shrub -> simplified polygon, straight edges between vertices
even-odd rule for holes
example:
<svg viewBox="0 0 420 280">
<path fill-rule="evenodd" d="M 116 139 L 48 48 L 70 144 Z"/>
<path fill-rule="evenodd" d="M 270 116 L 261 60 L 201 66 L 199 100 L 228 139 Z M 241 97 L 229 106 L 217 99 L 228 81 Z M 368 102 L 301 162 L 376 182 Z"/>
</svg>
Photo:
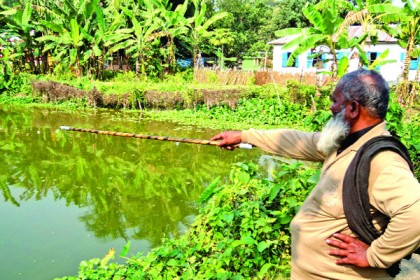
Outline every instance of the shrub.
<svg viewBox="0 0 420 280">
<path fill-rule="evenodd" d="M 266 175 L 261 172 L 258 166 L 252 163 L 238 163 L 233 167 L 229 183 L 221 185 L 218 178 L 204 190 L 199 202 L 205 204 L 188 232 L 177 239 L 165 239 L 162 245 L 143 257 L 134 257 L 128 260 L 126 265 L 106 264 L 109 259 L 109 255 L 102 260 L 96 259 L 81 263 L 78 279 L 254 279 L 288 278 L 290 271 L 290 241 L 289 223 L 307 195 L 319 179 L 319 173 L 298 162 L 291 164 L 278 164 L 278 169 L 270 171 L 273 180 L 265 179 Z"/>
</svg>

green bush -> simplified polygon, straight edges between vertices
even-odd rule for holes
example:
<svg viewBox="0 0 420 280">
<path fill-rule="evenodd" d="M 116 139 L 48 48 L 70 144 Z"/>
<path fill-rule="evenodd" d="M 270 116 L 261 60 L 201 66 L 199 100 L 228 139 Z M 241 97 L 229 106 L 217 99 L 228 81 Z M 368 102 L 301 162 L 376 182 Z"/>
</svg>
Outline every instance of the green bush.
<svg viewBox="0 0 420 280">
<path fill-rule="evenodd" d="M 319 179 L 319 172 L 304 166 L 299 161 L 292 164 L 279 164 L 278 169 L 270 173 L 273 180 L 268 180 L 254 163 L 240 163 L 233 166 L 229 183 L 222 185 L 217 179 L 205 189 L 199 201 L 205 204 L 188 232 L 177 239 L 165 239 L 162 246 L 153 250 L 147 256 L 130 258 L 125 265 L 108 264 L 109 255 L 102 260 L 98 259 L 81 262 L 78 278 L 63 278 L 67 279 L 271 279 L 288 278 L 290 271 L 290 239 L 289 224 L 305 198 Z"/>
</svg>

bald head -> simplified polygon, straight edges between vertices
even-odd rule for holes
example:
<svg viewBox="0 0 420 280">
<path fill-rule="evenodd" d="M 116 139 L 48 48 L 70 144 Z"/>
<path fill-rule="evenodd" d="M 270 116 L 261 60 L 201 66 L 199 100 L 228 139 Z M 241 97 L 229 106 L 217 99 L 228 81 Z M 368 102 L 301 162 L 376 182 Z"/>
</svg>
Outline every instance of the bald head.
<svg viewBox="0 0 420 280">
<path fill-rule="evenodd" d="M 385 119 L 389 101 L 389 87 L 387 83 L 380 74 L 372 70 L 359 69 L 359 70 L 354 71 L 347 74 L 341 78 L 336 87 L 347 101 L 356 101 L 363 107 L 364 107 L 368 114 L 375 118 Z"/>
</svg>

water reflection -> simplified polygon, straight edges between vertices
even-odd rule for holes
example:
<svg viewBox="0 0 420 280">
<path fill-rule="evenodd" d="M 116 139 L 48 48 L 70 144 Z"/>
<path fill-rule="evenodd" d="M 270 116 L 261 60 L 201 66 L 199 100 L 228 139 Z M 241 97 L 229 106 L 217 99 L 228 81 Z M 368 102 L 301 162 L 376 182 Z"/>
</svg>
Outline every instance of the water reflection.
<svg viewBox="0 0 420 280">
<path fill-rule="evenodd" d="M 219 175 L 227 176 L 232 162 L 250 159 L 259 155 L 258 151 L 226 152 L 214 147 L 196 145 L 109 136 L 58 130 L 61 125 L 148 134 L 207 139 L 216 132 L 208 130 L 200 130 L 189 127 L 181 128 L 170 123 L 164 123 L 139 121 L 139 116 L 135 114 L 123 114 L 113 111 L 81 112 L 73 113 L 54 110 L 0 106 L 0 146 L 2 159 L 1 164 L 0 186 L 5 203 L 19 207 L 32 201 L 46 201 L 49 196 L 56 201 L 64 201 L 67 207 L 76 206 L 81 209 L 77 219 L 84 224 L 87 231 L 93 233 L 98 240 L 147 240 L 151 248 L 158 245 L 164 236 L 178 236 L 188 225 L 197 211 L 195 202 L 206 185 Z M 1 236 L 8 235 L 7 229 L 0 228 Z M 67 219 L 60 216 L 56 219 Z M 79 261 L 85 257 L 79 256 Z"/>
</svg>

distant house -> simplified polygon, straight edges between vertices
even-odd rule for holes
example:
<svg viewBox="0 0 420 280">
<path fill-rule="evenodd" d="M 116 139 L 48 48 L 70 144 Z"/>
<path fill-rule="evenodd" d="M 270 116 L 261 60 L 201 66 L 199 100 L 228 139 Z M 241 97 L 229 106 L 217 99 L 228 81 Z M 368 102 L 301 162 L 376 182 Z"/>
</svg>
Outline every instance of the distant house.
<svg viewBox="0 0 420 280">
<path fill-rule="evenodd" d="M 273 70 L 280 72 L 298 73 L 307 72 L 320 72 L 331 69 L 332 61 L 324 62 L 331 57 L 328 47 L 322 46 L 302 54 L 297 58 L 292 66 L 287 66 L 287 62 L 293 49 L 284 50 L 283 46 L 294 38 L 293 36 L 288 36 L 269 42 L 273 47 Z M 396 83 L 398 78 L 402 72 L 403 61 L 406 54 L 405 50 L 398 45 L 396 39 L 383 32 L 378 31 L 378 43 L 374 46 L 367 41 L 364 48 L 368 57 L 372 62 L 382 53 L 387 49 L 391 50 L 385 60 L 394 60 L 395 62 L 379 66 L 376 70 L 380 72 L 387 81 L 391 83 Z M 358 69 L 358 56 L 357 51 L 348 49 L 346 50 L 340 50 L 336 56 L 339 60 L 345 56 L 349 58 L 349 71 Z M 361 26 L 350 26 L 348 31 L 349 33 L 349 38 L 357 37 L 361 36 L 363 32 Z M 420 58 L 411 59 L 409 78 L 414 79 Z M 313 57 L 315 53 L 319 53 L 321 57 Z"/>
</svg>

